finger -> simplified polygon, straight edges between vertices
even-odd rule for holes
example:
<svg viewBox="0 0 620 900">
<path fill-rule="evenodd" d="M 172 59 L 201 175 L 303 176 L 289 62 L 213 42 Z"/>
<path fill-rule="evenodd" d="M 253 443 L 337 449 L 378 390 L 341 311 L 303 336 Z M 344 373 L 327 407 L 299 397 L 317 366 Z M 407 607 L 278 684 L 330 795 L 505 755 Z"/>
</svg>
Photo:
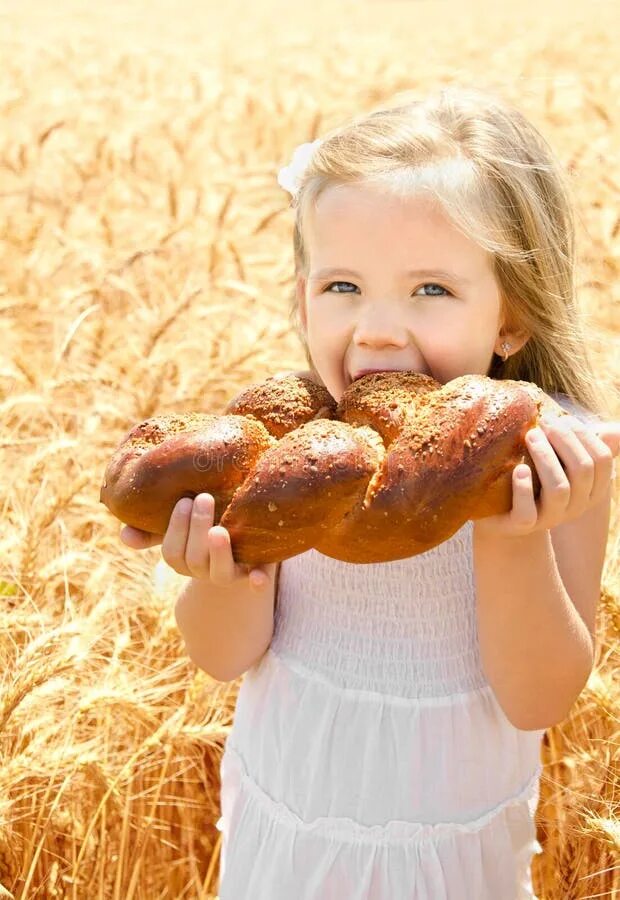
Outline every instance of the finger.
<svg viewBox="0 0 620 900">
<path fill-rule="evenodd" d="M 590 502 L 593 503 L 601 499 L 605 494 L 607 490 L 609 482 L 613 478 L 614 462 L 614 456 L 608 445 L 602 441 L 598 435 L 593 431 L 588 429 L 583 437 L 583 442 L 587 446 L 594 463 L 594 477 L 590 495 Z"/>
<path fill-rule="evenodd" d="M 613 457 L 617 456 L 620 452 L 620 422 L 608 422 L 596 427 L 595 434 L 609 449 Z"/>
<path fill-rule="evenodd" d="M 180 574 L 191 575 L 185 563 L 185 551 L 193 505 L 192 498 L 181 498 L 173 509 L 162 545 L 162 556 L 167 563 Z"/>
<path fill-rule="evenodd" d="M 567 509 L 571 498 L 571 484 L 552 445 L 546 436 L 542 428 L 538 427 L 529 431 L 526 435 L 526 442 L 541 482 L 541 489 L 539 499 L 539 516 L 545 520 L 550 520 Z"/>
<path fill-rule="evenodd" d="M 120 540 L 129 547 L 136 550 L 146 549 L 156 545 L 161 544 L 163 540 L 163 536 L 148 532 L 125 525 L 120 532 Z"/>
<path fill-rule="evenodd" d="M 195 578 L 208 578 L 210 574 L 210 550 L 208 537 L 210 528 L 213 524 L 215 500 L 211 494 L 203 492 L 197 495 L 194 501 L 185 552 L 185 563 Z"/>
<path fill-rule="evenodd" d="M 240 573 L 246 574 L 241 568 L 237 569 L 232 553 L 229 531 L 221 525 L 211 527 L 209 534 L 210 570 L 211 581 L 219 585 L 228 585 L 237 578 Z"/>
<path fill-rule="evenodd" d="M 555 482 L 556 499 L 559 506 L 564 509 L 570 508 L 576 511 L 584 510 L 589 504 L 594 485 L 596 464 L 588 447 L 586 426 L 574 417 L 568 417 L 551 425 L 543 425 L 543 430 L 551 446 L 563 465 L 567 474 L 563 476 L 557 476 L 562 487 L 558 490 Z M 566 493 L 565 480 L 568 481 L 568 495 Z"/>
<path fill-rule="evenodd" d="M 519 530 L 527 531 L 532 529 L 538 521 L 539 511 L 534 497 L 532 473 L 530 467 L 525 464 L 519 464 L 513 471 L 513 496 L 510 517 L 511 525 Z"/>
</svg>

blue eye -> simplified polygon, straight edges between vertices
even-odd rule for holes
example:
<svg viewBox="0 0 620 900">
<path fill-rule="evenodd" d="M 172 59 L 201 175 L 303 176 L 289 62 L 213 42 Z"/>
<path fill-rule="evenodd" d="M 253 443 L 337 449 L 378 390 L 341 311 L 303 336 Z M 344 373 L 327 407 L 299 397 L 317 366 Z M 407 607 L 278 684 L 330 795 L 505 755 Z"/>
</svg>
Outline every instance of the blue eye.
<svg viewBox="0 0 620 900">
<path fill-rule="evenodd" d="M 426 289 L 428 287 L 437 289 L 444 292 L 443 294 L 433 291 L 429 294 L 428 292 L 425 296 L 441 296 L 448 295 L 451 293 L 442 286 L 436 283 L 426 283 L 420 287 Z M 348 285 L 355 290 L 357 289 L 356 285 L 345 281 L 335 281 L 330 283 L 324 288 L 324 292 L 332 292 L 330 289 L 336 285 Z M 334 293 L 351 293 L 348 291 L 344 291 L 338 290 Z"/>
<path fill-rule="evenodd" d="M 324 291 L 329 291 L 332 286 L 336 285 L 347 285 L 347 284 L 355 289 L 356 286 L 351 283 L 344 281 L 336 281 L 328 284 L 324 289 Z M 343 291 L 336 291 L 336 293 L 340 293 Z M 345 294 L 349 291 L 344 291 Z"/>
<path fill-rule="evenodd" d="M 432 287 L 430 288 L 437 288 L 441 291 L 445 291 L 445 295 L 451 293 L 440 285 L 435 283 L 425 283 L 422 288 Z M 433 292 L 430 294 L 425 295 L 427 296 L 443 296 L 443 295 Z"/>
</svg>

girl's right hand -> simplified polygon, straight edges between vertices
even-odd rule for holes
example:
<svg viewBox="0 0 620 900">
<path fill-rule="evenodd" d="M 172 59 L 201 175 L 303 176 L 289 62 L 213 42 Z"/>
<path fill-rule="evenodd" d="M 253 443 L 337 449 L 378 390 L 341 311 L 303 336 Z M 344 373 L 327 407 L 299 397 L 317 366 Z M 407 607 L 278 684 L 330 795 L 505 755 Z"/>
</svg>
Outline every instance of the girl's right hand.
<svg viewBox="0 0 620 900">
<path fill-rule="evenodd" d="M 183 498 L 177 502 L 171 515 L 166 533 L 163 537 L 126 526 L 121 531 L 121 540 L 134 549 L 143 549 L 161 543 L 164 561 L 179 574 L 199 579 L 206 579 L 219 586 L 229 586 L 241 580 L 248 582 L 249 586 L 258 590 L 263 589 L 275 578 L 277 563 L 271 563 L 252 568 L 235 562 L 232 553 L 229 532 L 223 526 L 213 525 L 215 503 L 213 496 L 207 493 L 200 493 L 193 499 Z"/>
</svg>

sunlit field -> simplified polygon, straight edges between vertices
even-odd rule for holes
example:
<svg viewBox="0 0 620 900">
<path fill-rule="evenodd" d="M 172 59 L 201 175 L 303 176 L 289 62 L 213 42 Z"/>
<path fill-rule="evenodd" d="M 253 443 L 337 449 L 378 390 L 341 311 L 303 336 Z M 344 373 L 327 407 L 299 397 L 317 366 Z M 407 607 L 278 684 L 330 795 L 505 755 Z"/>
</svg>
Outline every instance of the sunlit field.
<svg viewBox="0 0 620 900">
<path fill-rule="evenodd" d="M 174 619 L 174 600 L 184 580 L 161 562 L 160 549 L 134 552 L 119 541 L 120 525 L 98 500 L 103 471 L 114 448 L 132 425 L 156 413 L 220 410 L 245 385 L 282 370 L 306 368 L 301 344 L 289 324 L 288 305 L 293 285 L 292 210 L 275 177 L 299 143 L 313 140 L 354 113 L 418 96 L 445 83 L 462 83 L 500 90 L 540 127 L 571 174 L 578 224 L 578 294 L 587 316 L 591 357 L 613 418 L 619 418 L 620 199 L 617 34 L 616 2 L 517 3 L 498 14 L 490 3 L 431 2 L 251 3 L 169 2 L 91 4 L 32 0 L 26 5 L 0 4 L 0 426 L 1 531 L 0 536 L 0 897 L 147 900 L 216 897 L 220 855 L 219 762 L 232 719 L 238 683 L 217 683 L 189 661 Z M 534 888 L 542 900 L 620 897 L 620 603 L 618 493 L 616 489 L 599 612 L 597 664 L 588 684 L 566 721 L 547 732 L 541 751 L 545 765 L 536 825 L 543 852 L 533 859 Z"/>
</svg>

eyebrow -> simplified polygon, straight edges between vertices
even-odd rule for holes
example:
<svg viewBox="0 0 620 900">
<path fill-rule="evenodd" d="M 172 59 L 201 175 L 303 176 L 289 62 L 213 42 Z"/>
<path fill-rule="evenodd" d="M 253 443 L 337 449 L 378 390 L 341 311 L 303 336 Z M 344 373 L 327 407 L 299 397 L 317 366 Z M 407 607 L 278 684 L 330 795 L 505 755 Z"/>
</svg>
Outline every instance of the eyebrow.
<svg viewBox="0 0 620 900">
<path fill-rule="evenodd" d="M 407 277 L 434 277 L 449 280 L 463 284 L 471 284 L 470 279 L 460 276 L 455 273 L 444 270 L 436 269 L 416 269 L 406 271 L 402 274 Z M 346 275 L 361 279 L 361 274 L 351 269 L 336 267 L 327 267 L 310 274 L 310 280 L 318 280 L 338 275 Z"/>
</svg>

